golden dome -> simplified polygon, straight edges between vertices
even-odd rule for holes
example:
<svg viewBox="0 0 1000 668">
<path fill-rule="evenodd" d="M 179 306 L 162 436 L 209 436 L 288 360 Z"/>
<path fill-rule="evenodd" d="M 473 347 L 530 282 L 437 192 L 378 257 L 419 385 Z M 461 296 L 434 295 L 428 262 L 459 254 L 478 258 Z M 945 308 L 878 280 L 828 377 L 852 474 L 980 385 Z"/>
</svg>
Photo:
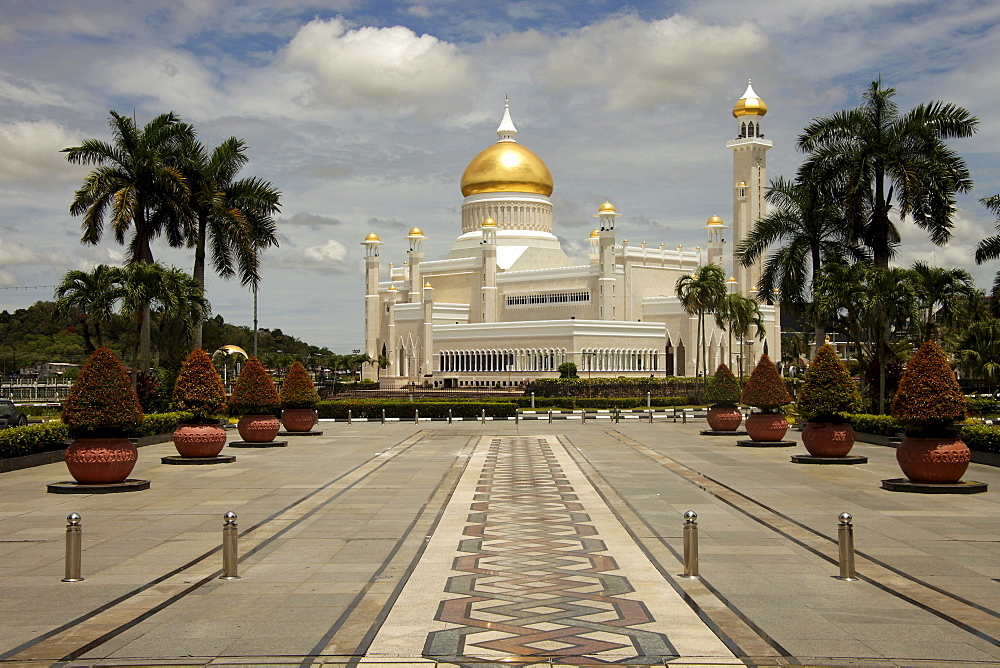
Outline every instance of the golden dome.
<svg viewBox="0 0 1000 668">
<path fill-rule="evenodd" d="M 389 292 L 396 292 L 397 290 L 397 289 L 394 284 L 391 284 L 388 289 Z"/>
<path fill-rule="evenodd" d="M 590 238 L 599 238 L 600 234 L 599 233 L 599 229 L 594 229 L 590 234 Z"/>
<path fill-rule="evenodd" d="M 490 217 L 488 217 L 482 222 L 481 226 L 485 228 L 486 227 L 497 227 L 496 221 Z"/>
<path fill-rule="evenodd" d="M 372 232 L 365 237 L 365 242 L 376 242 L 381 241 L 379 237 L 376 233 Z"/>
<path fill-rule="evenodd" d="M 707 224 L 709 226 L 717 226 L 724 225 L 723 221 L 718 215 L 714 215 L 708 219 Z"/>
<path fill-rule="evenodd" d="M 732 112 L 733 116 L 737 118 L 744 115 L 751 115 L 764 116 L 767 112 L 767 105 L 762 99 L 758 97 L 748 81 L 748 86 L 742 98 L 735 105 Z"/>
<path fill-rule="evenodd" d="M 598 213 L 615 213 L 616 209 L 614 205 L 609 201 L 605 201 L 598 209 Z"/>
<path fill-rule="evenodd" d="M 409 231 L 408 236 L 423 236 L 423 234 L 422 230 L 418 227 L 414 227 Z"/>
<path fill-rule="evenodd" d="M 465 196 L 483 193 L 500 192 L 524 192 L 550 196 L 553 190 L 552 176 L 544 162 L 532 151 L 513 141 L 501 141 L 480 152 L 466 167 L 461 180 L 461 193 Z"/>
<path fill-rule="evenodd" d="M 213 355 L 218 354 L 241 355 L 245 358 L 249 358 L 247 352 L 239 346 L 232 344 L 228 344 L 217 349 Z"/>
<path fill-rule="evenodd" d="M 746 182 L 741 180 L 737 185 L 739 187 L 745 187 L 747 186 Z"/>
<path fill-rule="evenodd" d="M 427 288 L 432 288 L 432 286 L 430 282 L 428 281 L 427 283 L 426 281 L 424 287 Z"/>
</svg>

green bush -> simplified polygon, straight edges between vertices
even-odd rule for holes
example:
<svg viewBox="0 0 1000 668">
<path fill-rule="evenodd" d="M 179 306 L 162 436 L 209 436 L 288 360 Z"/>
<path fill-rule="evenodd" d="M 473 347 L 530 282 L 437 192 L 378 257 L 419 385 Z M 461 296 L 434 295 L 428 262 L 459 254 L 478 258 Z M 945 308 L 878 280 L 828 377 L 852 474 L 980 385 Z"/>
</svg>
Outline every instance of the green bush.
<svg viewBox="0 0 1000 668">
<path fill-rule="evenodd" d="M 536 379 L 525 386 L 525 396 L 529 396 L 533 392 L 537 397 L 625 397 L 644 396 L 647 392 L 655 396 L 667 396 L 691 393 L 698 384 L 696 379 L 677 377 L 660 377 L 578 378 L 556 378 Z"/>
<path fill-rule="evenodd" d="M 909 361 L 891 405 L 891 415 L 906 425 L 907 434 L 916 437 L 938 437 L 953 433 L 958 430 L 953 425 L 965 417 L 966 401 L 945 354 L 939 346 L 931 341 L 926 341 Z"/>
<path fill-rule="evenodd" d="M 646 408 L 646 397 L 624 397 L 620 398 L 610 397 L 535 397 L 535 409 L 552 408 L 575 409 L 585 408 L 600 409 L 613 409 Z M 650 404 L 654 407 L 684 406 L 696 403 L 693 397 L 655 397 L 650 398 Z M 512 400 L 521 408 L 531 408 L 531 397 L 519 397 Z"/>
<path fill-rule="evenodd" d="M 844 416 L 848 418 L 852 426 L 856 431 L 889 437 L 895 437 L 904 429 L 903 425 L 891 416 L 885 415 L 863 414 L 855 414 L 849 413 Z"/>
<path fill-rule="evenodd" d="M 963 440 L 971 450 L 1000 454 L 1000 426 L 980 425 L 964 425 L 961 434 Z"/>
<path fill-rule="evenodd" d="M 162 434 L 171 433 L 176 430 L 181 422 L 192 418 L 192 414 L 188 412 L 171 412 L 169 413 L 157 413 L 145 415 L 141 425 L 134 431 L 129 433 L 129 436 L 137 438 Z"/>
<path fill-rule="evenodd" d="M 283 408 L 297 409 L 314 408 L 319 400 L 319 396 L 312 381 L 301 362 L 296 361 L 291 368 L 281 387 L 280 397 Z"/>
<path fill-rule="evenodd" d="M 25 415 L 31 417 L 47 417 L 58 418 L 60 415 L 61 407 L 56 405 L 50 406 L 45 405 L 43 406 L 32 406 L 18 405 L 18 409 Z"/>
<path fill-rule="evenodd" d="M 64 448 L 69 437 L 69 430 L 66 424 L 58 421 L 49 423 L 10 428 L 0 431 L 0 460 Z"/>
<path fill-rule="evenodd" d="M 516 403 L 508 402 L 455 403 L 449 402 L 427 402 L 412 403 L 407 400 L 385 399 L 351 399 L 319 402 L 316 406 L 319 417 L 329 419 L 346 419 L 349 409 L 353 418 L 381 419 L 384 408 L 386 418 L 412 419 L 417 410 L 422 418 L 432 417 L 447 418 L 451 408 L 453 417 L 480 417 L 484 408 L 488 417 L 513 417 L 517 409 Z"/>
<path fill-rule="evenodd" d="M 99 348 L 93 352 L 81 371 L 77 380 L 73 385 L 63 406 L 62 419 L 74 437 L 108 437 L 123 436 L 141 423 L 143 415 L 136 393 L 124 368 L 112 351 L 106 348 Z"/>
<path fill-rule="evenodd" d="M 234 416 L 275 414 L 280 407 L 281 401 L 274 383 L 257 357 L 250 357 L 243 367 L 237 379 L 229 404 L 230 414 Z"/>
<path fill-rule="evenodd" d="M 763 354 L 760 359 L 742 392 L 740 403 L 758 408 L 765 413 L 771 413 L 778 412 L 782 406 L 791 403 L 792 399 L 786 388 L 785 383 L 778 373 L 776 367 L 767 354 Z"/>
<path fill-rule="evenodd" d="M 713 376 L 709 379 L 704 401 L 716 408 L 735 408 L 739 401 L 741 394 L 740 384 L 725 363 L 719 365 Z"/>
<path fill-rule="evenodd" d="M 966 397 L 966 404 L 967 410 L 970 414 L 983 415 L 1000 415 L 1000 402 L 991 397 Z"/>
<path fill-rule="evenodd" d="M 204 422 L 213 421 L 227 411 L 225 390 L 223 383 L 209 357 L 203 349 L 197 348 L 188 355 L 177 377 L 172 396 L 172 408 L 176 411 L 186 411 L 192 414 L 190 421 Z"/>
<path fill-rule="evenodd" d="M 557 367 L 557 369 L 560 374 L 560 378 L 574 378 L 578 377 L 576 364 L 572 362 L 564 362 Z"/>
<path fill-rule="evenodd" d="M 860 408 L 861 398 L 858 389 L 846 368 L 837 355 L 832 345 L 827 344 L 820 347 L 805 374 L 804 382 L 797 401 L 797 408 L 805 418 L 817 422 L 844 422 L 844 414 L 856 411 Z"/>
</svg>

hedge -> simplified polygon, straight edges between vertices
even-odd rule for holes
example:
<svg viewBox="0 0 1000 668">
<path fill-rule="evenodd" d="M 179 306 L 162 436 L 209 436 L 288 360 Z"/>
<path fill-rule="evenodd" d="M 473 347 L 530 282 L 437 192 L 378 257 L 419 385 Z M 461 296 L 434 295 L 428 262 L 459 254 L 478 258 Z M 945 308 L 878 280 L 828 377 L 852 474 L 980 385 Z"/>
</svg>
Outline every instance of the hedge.
<svg viewBox="0 0 1000 668">
<path fill-rule="evenodd" d="M 961 432 L 963 440 L 970 449 L 978 451 L 991 453 L 1000 454 L 1000 427 L 996 426 L 980 425 L 964 425 Z"/>
<path fill-rule="evenodd" d="M 844 415 L 849 419 L 852 426 L 856 431 L 889 437 L 896 437 L 904 430 L 904 426 L 889 415 L 860 414 L 856 413 L 849 413 Z"/>
<path fill-rule="evenodd" d="M 537 379 L 529 383 L 524 390 L 527 397 L 533 391 L 537 397 L 633 397 L 641 395 L 644 399 L 646 392 L 656 395 L 666 396 L 680 392 L 687 394 L 695 390 L 701 385 L 697 379 L 678 377 L 620 377 L 616 378 L 557 378 Z"/>
<path fill-rule="evenodd" d="M 142 423 L 139 428 L 128 435 L 131 437 L 142 437 L 168 433 L 173 432 L 177 428 L 180 421 L 191 418 L 192 414 L 188 412 L 176 412 L 149 414 L 145 416 Z"/>
<path fill-rule="evenodd" d="M 5 459 L 33 454 L 63 448 L 69 436 L 68 426 L 61 422 L 50 422 L 48 423 L 8 428 L 0 431 L 0 459 Z"/>
<path fill-rule="evenodd" d="M 560 408 L 573 409 L 582 408 L 611 409 L 646 408 L 646 397 L 638 397 L 612 398 L 606 397 L 535 397 L 535 408 Z M 651 406 L 658 407 L 685 406 L 697 403 L 694 397 L 654 397 L 650 398 Z M 514 400 L 520 408 L 531 408 L 531 397 L 519 397 Z"/>
<path fill-rule="evenodd" d="M 453 417 L 480 417 L 484 408 L 488 417 L 514 417 L 518 406 L 512 402 L 495 402 L 463 403 L 423 401 L 419 403 L 412 403 L 407 400 L 387 399 L 358 399 L 354 400 L 322 401 L 316 407 L 319 417 L 329 419 L 347 419 L 349 410 L 353 418 L 381 419 L 384 408 L 386 418 L 412 419 L 418 409 L 420 417 L 448 418 L 450 408 Z"/>
<path fill-rule="evenodd" d="M 966 397 L 967 412 L 980 415 L 1000 415 L 1000 402 L 991 397 Z"/>
</svg>

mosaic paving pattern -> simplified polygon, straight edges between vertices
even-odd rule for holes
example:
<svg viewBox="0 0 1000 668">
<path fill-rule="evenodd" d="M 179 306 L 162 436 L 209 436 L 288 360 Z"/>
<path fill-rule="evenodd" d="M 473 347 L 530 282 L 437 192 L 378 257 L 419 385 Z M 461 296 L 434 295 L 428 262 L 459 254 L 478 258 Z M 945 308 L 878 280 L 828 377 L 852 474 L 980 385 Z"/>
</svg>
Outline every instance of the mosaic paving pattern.
<svg viewBox="0 0 1000 668">
<path fill-rule="evenodd" d="M 546 438 L 493 438 L 478 483 L 468 520 L 453 569 L 464 574 L 448 578 L 445 591 L 462 597 L 441 601 L 436 620 L 456 626 L 428 633 L 423 655 L 458 663 L 506 653 L 503 663 L 553 662 L 580 665 L 620 663 L 657 663 L 678 655 L 665 635 L 635 627 L 654 621 L 643 602 L 622 597 L 635 591 L 626 577 L 609 573 L 619 569 L 563 472 Z"/>
</svg>

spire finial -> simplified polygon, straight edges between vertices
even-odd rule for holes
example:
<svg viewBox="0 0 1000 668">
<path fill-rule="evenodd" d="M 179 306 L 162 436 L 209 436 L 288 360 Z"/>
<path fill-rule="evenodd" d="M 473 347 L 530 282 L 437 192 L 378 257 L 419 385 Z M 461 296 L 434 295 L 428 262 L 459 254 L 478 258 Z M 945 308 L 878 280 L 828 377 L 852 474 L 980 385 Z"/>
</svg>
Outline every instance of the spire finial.
<svg viewBox="0 0 1000 668">
<path fill-rule="evenodd" d="M 497 131 L 499 142 L 516 142 L 515 137 L 517 131 L 511 119 L 509 109 L 509 100 L 507 95 L 505 95 L 505 106 L 503 116 Z"/>
</svg>

